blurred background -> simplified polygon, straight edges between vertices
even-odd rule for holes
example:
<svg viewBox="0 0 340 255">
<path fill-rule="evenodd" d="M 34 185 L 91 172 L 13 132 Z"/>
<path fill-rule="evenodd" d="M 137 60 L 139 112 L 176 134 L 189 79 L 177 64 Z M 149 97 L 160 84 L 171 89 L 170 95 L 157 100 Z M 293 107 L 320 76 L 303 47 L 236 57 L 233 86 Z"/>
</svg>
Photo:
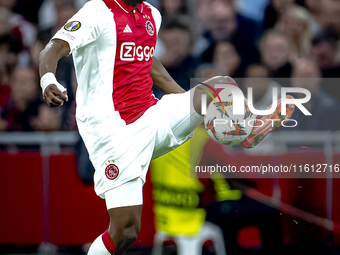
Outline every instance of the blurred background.
<svg viewBox="0 0 340 255">
<path fill-rule="evenodd" d="M 314 116 L 309 119 L 296 110 L 292 118 L 301 123 L 294 129 L 284 129 L 270 136 L 254 150 L 246 151 L 237 146 L 220 146 L 219 152 L 208 157 L 221 164 L 281 164 L 340 164 L 340 136 L 338 132 L 340 125 L 340 46 L 340 0 L 149 0 L 162 13 L 163 21 L 155 54 L 175 80 L 185 89 L 190 90 L 190 78 L 208 78 L 218 75 L 228 75 L 238 79 L 241 89 L 254 88 L 254 107 L 266 109 L 271 103 L 271 88 L 280 86 L 305 87 L 312 92 L 312 100 L 305 106 Z M 85 4 L 86 0 L 0 0 L 0 244 L 0 254 L 85 254 L 91 242 L 107 228 L 109 221 L 104 202 L 94 194 L 92 175 L 94 170 L 78 133 L 75 121 L 75 92 L 77 85 L 71 56 L 60 59 L 56 77 L 68 90 L 69 102 L 59 109 L 49 108 L 42 100 L 38 71 L 39 54 L 54 34 Z M 203 158 L 201 154 L 219 146 L 208 138 L 203 128 L 199 128 L 192 140 L 170 154 L 152 163 L 144 190 L 144 205 L 141 232 L 138 239 L 127 254 L 256 254 L 340 254 L 340 183 L 331 173 L 312 179 L 283 178 L 257 179 L 225 179 L 223 175 L 210 179 L 190 178 L 190 157 L 198 164 Z M 162 97 L 161 91 L 154 91 L 158 98 Z"/>
</svg>

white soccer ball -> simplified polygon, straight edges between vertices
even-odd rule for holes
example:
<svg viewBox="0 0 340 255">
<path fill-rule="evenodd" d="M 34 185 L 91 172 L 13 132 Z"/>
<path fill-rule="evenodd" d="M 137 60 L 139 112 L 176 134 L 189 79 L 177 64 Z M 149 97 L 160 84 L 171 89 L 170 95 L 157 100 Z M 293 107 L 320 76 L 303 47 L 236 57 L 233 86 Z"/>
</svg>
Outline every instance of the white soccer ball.
<svg viewBox="0 0 340 255">
<path fill-rule="evenodd" d="M 207 131 L 211 138 L 216 141 L 222 144 L 229 145 L 233 145 L 238 144 L 245 140 L 250 134 L 253 128 L 252 126 L 253 122 L 249 121 L 255 117 L 249 110 L 246 99 L 245 101 L 244 108 L 245 114 L 241 116 L 233 114 L 233 98 L 231 93 L 226 88 L 219 93 L 223 106 L 221 106 L 221 103 L 218 98 L 215 98 L 215 102 L 213 101 L 210 103 L 207 109 L 207 112 L 204 118 L 204 124 Z"/>
</svg>

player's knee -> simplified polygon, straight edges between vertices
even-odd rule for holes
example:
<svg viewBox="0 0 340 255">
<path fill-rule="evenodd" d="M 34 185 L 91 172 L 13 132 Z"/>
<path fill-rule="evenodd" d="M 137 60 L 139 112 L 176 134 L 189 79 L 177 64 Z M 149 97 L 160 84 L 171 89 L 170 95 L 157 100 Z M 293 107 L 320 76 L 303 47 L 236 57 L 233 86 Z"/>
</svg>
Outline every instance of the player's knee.
<svg viewBox="0 0 340 255">
<path fill-rule="evenodd" d="M 131 222 L 119 227 L 110 227 L 109 233 L 111 238 L 115 244 L 118 249 L 119 250 L 123 252 L 124 251 L 135 242 L 138 236 L 140 229 L 140 224 L 138 223 L 132 223 L 132 225 Z"/>
</svg>

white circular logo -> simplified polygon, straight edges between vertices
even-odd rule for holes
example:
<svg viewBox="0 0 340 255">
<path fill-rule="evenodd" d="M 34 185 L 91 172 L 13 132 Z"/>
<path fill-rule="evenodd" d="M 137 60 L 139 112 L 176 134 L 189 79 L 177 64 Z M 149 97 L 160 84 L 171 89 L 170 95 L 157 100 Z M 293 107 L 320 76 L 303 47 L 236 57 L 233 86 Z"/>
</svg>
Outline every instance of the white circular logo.
<svg viewBox="0 0 340 255">
<path fill-rule="evenodd" d="M 156 33 L 155 32 L 154 26 L 150 20 L 147 20 L 145 26 L 146 26 L 146 30 L 150 36 L 152 36 Z"/>
</svg>

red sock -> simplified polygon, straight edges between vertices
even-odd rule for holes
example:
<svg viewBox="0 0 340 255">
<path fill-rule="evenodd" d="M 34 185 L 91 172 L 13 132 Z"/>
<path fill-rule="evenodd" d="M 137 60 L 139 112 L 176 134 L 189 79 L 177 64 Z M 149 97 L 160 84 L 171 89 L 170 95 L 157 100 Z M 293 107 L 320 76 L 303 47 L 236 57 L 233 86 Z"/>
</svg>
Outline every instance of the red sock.
<svg viewBox="0 0 340 255">
<path fill-rule="evenodd" d="M 120 255 L 123 253 L 120 253 L 114 243 L 109 235 L 108 230 L 103 233 L 102 238 L 104 244 L 107 250 L 108 250 L 110 254 L 116 255 Z"/>
</svg>

